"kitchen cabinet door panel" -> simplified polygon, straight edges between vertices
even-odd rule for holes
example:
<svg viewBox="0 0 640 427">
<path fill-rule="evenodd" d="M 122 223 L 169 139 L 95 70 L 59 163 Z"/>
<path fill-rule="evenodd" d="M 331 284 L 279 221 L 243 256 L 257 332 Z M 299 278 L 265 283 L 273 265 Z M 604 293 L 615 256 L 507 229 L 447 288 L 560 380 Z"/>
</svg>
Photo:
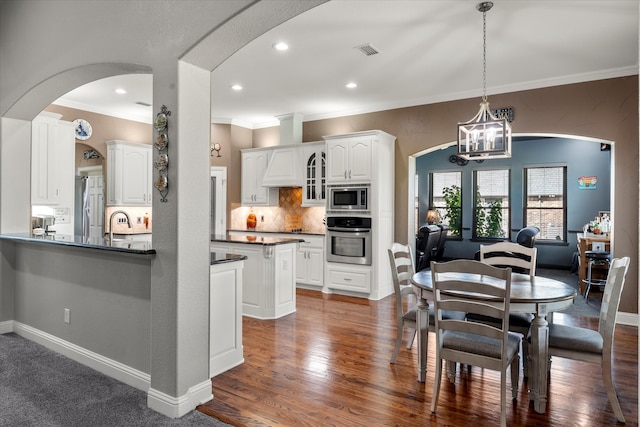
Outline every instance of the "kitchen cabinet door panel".
<svg viewBox="0 0 640 427">
<path fill-rule="evenodd" d="M 151 206 L 152 200 L 152 146 L 124 141 L 107 141 L 107 205 L 142 206 Z"/>
</svg>

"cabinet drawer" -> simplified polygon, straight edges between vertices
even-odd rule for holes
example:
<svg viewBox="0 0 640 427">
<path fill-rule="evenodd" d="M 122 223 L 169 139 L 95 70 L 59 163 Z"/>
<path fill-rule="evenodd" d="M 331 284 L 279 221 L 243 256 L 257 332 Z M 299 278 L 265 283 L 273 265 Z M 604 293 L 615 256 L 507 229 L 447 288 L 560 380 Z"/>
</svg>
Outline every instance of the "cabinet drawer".
<svg viewBox="0 0 640 427">
<path fill-rule="evenodd" d="M 360 292 L 370 292 L 371 286 L 370 275 L 370 271 L 360 271 L 341 269 L 335 269 L 329 268 L 328 287 L 335 289 L 339 289 Z"/>
</svg>

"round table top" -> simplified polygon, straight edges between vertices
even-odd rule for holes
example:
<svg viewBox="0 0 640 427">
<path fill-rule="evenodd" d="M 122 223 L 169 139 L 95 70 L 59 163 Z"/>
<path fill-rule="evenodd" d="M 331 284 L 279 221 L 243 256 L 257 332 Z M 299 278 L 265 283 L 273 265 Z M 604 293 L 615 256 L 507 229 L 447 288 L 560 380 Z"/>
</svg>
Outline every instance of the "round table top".
<svg viewBox="0 0 640 427">
<path fill-rule="evenodd" d="M 572 299 L 577 295 L 577 289 L 563 282 L 554 279 L 536 276 L 532 280 L 528 274 L 512 273 L 510 298 L 511 303 L 547 303 Z M 422 290 L 430 292 L 433 290 L 432 285 L 432 278 L 430 270 L 423 270 L 414 274 L 411 280 L 412 284 Z M 446 276 L 451 274 L 455 274 L 455 278 L 464 278 L 465 273 L 443 273 Z"/>
</svg>

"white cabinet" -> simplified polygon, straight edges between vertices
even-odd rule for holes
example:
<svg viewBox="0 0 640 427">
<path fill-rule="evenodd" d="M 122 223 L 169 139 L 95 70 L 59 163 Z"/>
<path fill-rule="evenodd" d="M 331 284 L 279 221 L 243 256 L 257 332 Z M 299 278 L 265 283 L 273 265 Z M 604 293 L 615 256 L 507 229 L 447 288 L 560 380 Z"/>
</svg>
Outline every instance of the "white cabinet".
<svg viewBox="0 0 640 427">
<path fill-rule="evenodd" d="M 337 263 L 328 263 L 327 268 L 326 288 L 368 294 L 372 291 L 371 284 L 371 277 L 372 269 L 367 266 L 352 265 Z"/>
<path fill-rule="evenodd" d="M 210 362 L 209 366 L 210 372 L 209 376 L 213 377 L 234 367 L 244 362 L 242 336 L 242 309 L 243 261 L 215 263 L 210 268 L 210 329 L 209 350 Z"/>
<path fill-rule="evenodd" d="M 242 159 L 241 200 L 242 205 L 251 206 L 262 206 L 277 205 L 278 201 L 278 188 L 271 188 L 262 186 L 262 180 L 265 174 L 268 164 L 269 156 L 269 150 L 244 150 L 241 155 Z"/>
<path fill-rule="evenodd" d="M 47 112 L 43 112 L 32 121 L 31 182 L 31 205 L 49 205 L 73 208 L 74 192 L 75 138 L 73 123 L 59 120 L 61 115 Z"/>
<path fill-rule="evenodd" d="M 244 243 L 217 241 L 212 241 L 210 247 L 212 252 L 224 252 L 247 256 L 243 273 L 242 300 L 242 311 L 243 315 L 260 319 L 276 319 L 296 311 L 296 306 L 296 249 L 297 242 L 286 243 L 271 245 L 255 243 Z"/>
<path fill-rule="evenodd" d="M 327 156 L 328 166 L 327 183 L 367 183 L 371 181 L 372 144 L 373 135 L 364 135 L 350 138 L 337 140 L 327 139 Z"/>
<path fill-rule="evenodd" d="M 302 154 L 304 172 L 302 202 L 302 206 L 324 206 L 326 202 L 326 163 L 327 165 L 325 150 L 326 145 L 323 141 L 318 143 L 307 143 L 302 146 Z"/>
<path fill-rule="evenodd" d="M 300 236 L 304 238 L 304 242 L 300 243 L 297 253 L 296 262 L 296 279 L 297 287 L 308 287 L 304 285 L 310 285 L 311 289 L 322 288 L 324 280 L 324 237 L 320 236 Z"/>
<path fill-rule="evenodd" d="M 267 169 L 262 179 L 262 185 L 266 187 L 301 187 L 303 182 L 299 157 L 301 145 L 290 145 L 292 146 L 274 148 L 270 150 Z"/>
<path fill-rule="evenodd" d="M 151 206 L 152 200 L 152 145 L 115 140 L 107 142 L 107 205 L 146 206 Z"/>
</svg>

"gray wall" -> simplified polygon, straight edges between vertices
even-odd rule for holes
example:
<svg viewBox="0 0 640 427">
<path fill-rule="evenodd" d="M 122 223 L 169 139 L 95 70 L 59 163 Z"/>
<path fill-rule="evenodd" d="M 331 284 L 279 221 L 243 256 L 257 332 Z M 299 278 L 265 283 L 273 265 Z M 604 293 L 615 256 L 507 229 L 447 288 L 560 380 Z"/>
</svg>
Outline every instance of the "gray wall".
<svg viewBox="0 0 640 427">
<path fill-rule="evenodd" d="M 14 320 L 146 373 L 150 374 L 150 309 L 151 257 L 145 256 L 52 245 L 2 241 L 3 263 L 11 266 L 2 270 L 12 272 L 14 298 L 13 315 Z M 70 309 L 70 324 L 64 324 L 64 308 Z"/>
<path fill-rule="evenodd" d="M 609 211 L 611 204 L 611 151 L 601 151 L 599 142 L 562 138 L 533 138 L 513 141 L 512 158 L 488 160 L 482 163 L 470 162 L 465 166 L 459 166 L 449 161 L 449 156 L 456 153 L 456 147 L 452 146 L 444 150 L 438 150 L 419 157 L 416 161 L 416 171 L 419 177 L 419 218 L 424 221 L 429 201 L 429 173 L 437 171 L 462 171 L 463 195 L 463 241 L 448 241 L 445 256 L 459 258 L 471 258 L 479 248 L 480 242 L 471 241 L 472 209 L 472 180 L 473 170 L 509 167 L 511 171 L 511 226 L 513 239 L 517 230 L 527 225 L 523 223 L 523 167 L 537 165 L 567 165 L 567 216 L 568 244 L 538 244 L 538 264 L 542 266 L 570 267 L 573 253 L 576 249 L 576 233 L 581 232 L 584 224 L 591 220 L 601 211 Z M 595 190 L 580 190 L 577 183 L 579 176 L 598 176 L 597 186 Z"/>
</svg>

